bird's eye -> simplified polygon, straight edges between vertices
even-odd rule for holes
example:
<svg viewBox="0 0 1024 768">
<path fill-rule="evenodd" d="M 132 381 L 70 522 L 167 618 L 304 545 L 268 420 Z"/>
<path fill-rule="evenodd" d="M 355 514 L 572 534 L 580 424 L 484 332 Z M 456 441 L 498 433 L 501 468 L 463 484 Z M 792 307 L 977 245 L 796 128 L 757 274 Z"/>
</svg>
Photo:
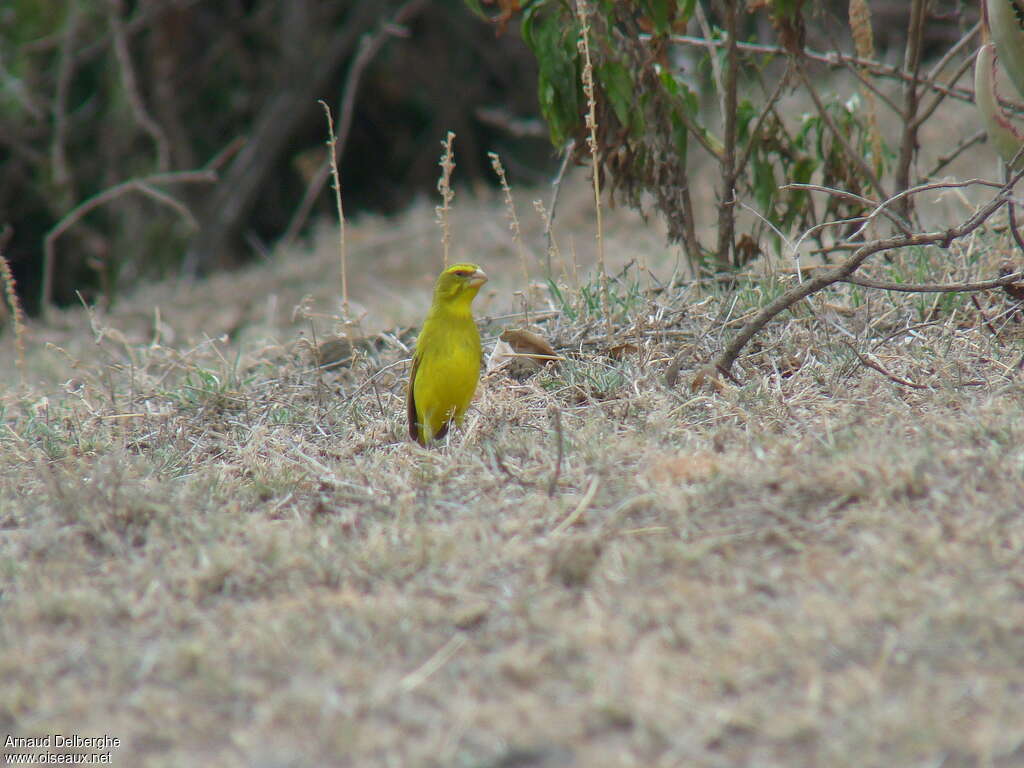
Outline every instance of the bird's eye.
<svg viewBox="0 0 1024 768">
<path fill-rule="evenodd" d="M 470 274 L 470 272 L 466 270 L 457 270 L 453 273 L 459 277 L 468 277 Z"/>
</svg>

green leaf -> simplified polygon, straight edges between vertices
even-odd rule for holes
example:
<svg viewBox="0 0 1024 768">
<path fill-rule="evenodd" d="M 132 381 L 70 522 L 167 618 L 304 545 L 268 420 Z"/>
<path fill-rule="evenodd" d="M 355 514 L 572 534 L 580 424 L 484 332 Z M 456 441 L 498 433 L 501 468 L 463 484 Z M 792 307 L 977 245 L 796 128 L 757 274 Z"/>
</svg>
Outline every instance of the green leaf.
<svg viewBox="0 0 1024 768">
<path fill-rule="evenodd" d="M 610 60 L 596 68 L 598 81 L 612 106 L 616 116 L 622 124 L 632 131 L 636 123 L 635 95 L 636 91 L 631 77 L 626 67 L 617 61 Z"/>
<path fill-rule="evenodd" d="M 641 8 L 644 13 L 650 20 L 656 35 L 665 35 L 671 33 L 671 22 L 675 4 L 674 0 L 646 0 L 640 3 Z"/>
<path fill-rule="evenodd" d="M 581 121 L 581 96 L 578 59 L 576 44 L 579 31 L 573 17 L 564 17 L 553 4 L 537 2 L 524 10 L 521 28 L 524 41 L 532 51 L 538 62 L 538 95 L 542 114 L 548 125 L 552 142 L 561 147 L 569 137 L 575 134 Z"/>
<path fill-rule="evenodd" d="M 754 156 L 753 161 L 753 170 L 754 174 L 753 191 L 761 213 L 771 219 L 772 204 L 777 188 L 772 164 L 762 157 Z"/>
<path fill-rule="evenodd" d="M 465 3 L 473 13 L 483 18 L 489 18 L 487 14 L 485 13 L 481 4 L 480 0 L 464 0 Z"/>
<path fill-rule="evenodd" d="M 736 127 L 738 139 L 742 142 L 747 142 L 751 123 L 757 116 L 757 110 L 749 100 L 745 99 L 737 105 L 737 120 Z"/>
</svg>

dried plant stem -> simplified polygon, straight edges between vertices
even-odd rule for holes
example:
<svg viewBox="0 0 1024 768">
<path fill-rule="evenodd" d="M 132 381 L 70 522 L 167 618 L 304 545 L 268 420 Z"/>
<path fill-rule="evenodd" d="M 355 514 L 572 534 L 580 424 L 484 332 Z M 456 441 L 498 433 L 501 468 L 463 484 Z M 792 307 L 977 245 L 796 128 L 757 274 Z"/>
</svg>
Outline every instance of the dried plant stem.
<svg viewBox="0 0 1024 768">
<path fill-rule="evenodd" d="M 721 103 L 724 120 L 723 152 L 720 161 L 720 169 L 722 188 L 718 209 L 718 240 L 716 257 L 720 265 L 732 264 L 735 241 L 735 187 L 737 174 L 736 157 L 737 129 L 737 79 L 739 60 L 736 44 L 737 24 L 736 0 L 724 0 L 725 27 L 728 40 L 726 51 L 726 64 L 721 85 Z"/>
<path fill-rule="evenodd" d="M 929 388 L 928 387 L 909 380 L 892 373 L 875 360 L 861 353 L 852 345 L 844 340 L 844 344 L 852 351 L 862 365 L 878 372 L 895 383 L 912 388 L 921 390 Z"/>
<path fill-rule="evenodd" d="M 530 308 L 530 298 L 529 271 L 526 256 L 526 249 L 521 236 L 521 229 L 507 176 L 499 155 L 493 151 L 488 154 L 493 169 L 499 180 L 503 194 L 509 225 L 516 247 L 523 275 L 525 296 L 525 306 L 527 313 Z"/>
<path fill-rule="evenodd" d="M 4 292 L 11 314 L 14 332 L 17 363 L 22 385 L 25 386 L 25 346 L 24 342 L 25 328 L 25 317 L 16 290 L 16 282 L 9 263 L 4 255 L 0 252 L 0 279 L 3 283 Z"/>
<path fill-rule="evenodd" d="M 340 178 L 337 162 L 337 139 L 330 107 L 325 101 L 319 100 L 327 118 L 329 139 L 327 143 L 329 149 L 328 156 L 339 224 L 339 245 L 342 291 L 342 314 L 345 321 L 350 319 L 347 285 L 347 249 L 345 233 L 345 220 L 341 193 Z"/>
<path fill-rule="evenodd" d="M 918 89 L 918 80 L 927 0 L 912 0 L 904 63 L 904 71 L 912 78 L 904 82 L 904 104 L 901 116 L 903 125 L 899 149 L 899 155 L 894 175 L 896 193 L 910 188 L 910 170 L 918 145 L 918 110 L 921 93 Z M 897 212 L 909 219 L 913 211 L 911 197 L 905 197 L 897 202 Z"/>
<path fill-rule="evenodd" d="M 339 160 L 345 148 L 353 119 L 356 99 L 365 70 L 390 39 L 407 36 L 407 30 L 400 25 L 407 23 L 427 5 L 426 0 L 410 0 L 398 9 L 391 18 L 382 22 L 376 31 L 363 35 L 347 72 L 342 94 L 337 131 L 335 162 Z M 330 164 L 324 161 L 308 184 L 302 200 L 292 216 L 282 240 L 285 244 L 294 241 L 307 220 L 330 172 Z"/>
<path fill-rule="evenodd" d="M 843 278 L 839 281 L 864 287 L 897 292 L 916 293 L 944 293 L 967 292 L 980 292 L 1008 286 L 1024 280 L 1024 272 L 1015 272 L 996 279 L 972 283 L 946 284 L 928 284 L 896 283 L 884 281 L 880 281 L 854 275 Z"/>
<path fill-rule="evenodd" d="M 593 66 L 590 55 L 589 34 L 589 8 L 587 0 L 577 0 L 576 9 L 581 28 L 579 48 L 584 57 L 584 64 L 582 76 L 584 91 L 588 106 L 586 121 L 588 131 L 587 140 L 592 162 L 592 183 L 594 192 L 596 220 L 596 241 L 599 276 L 601 288 L 602 311 L 605 317 L 607 333 L 610 340 L 613 334 L 605 259 L 602 223 L 602 210 L 600 194 L 600 166 L 598 154 L 596 108 L 596 104 L 593 75 Z"/>
<path fill-rule="evenodd" d="M 453 142 L 456 136 L 455 132 L 449 131 L 442 143 L 443 151 L 439 165 L 443 170 L 437 186 L 443 203 L 435 208 L 436 217 L 442 231 L 443 267 L 447 268 L 449 262 L 450 240 L 450 223 L 449 219 L 450 205 L 454 195 L 451 185 L 451 176 L 455 166 L 453 148 Z"/>
<path fill-rule="evenodd" d="M 545 211 L 542 201 L 538 200 L 533 203 L 535 207 L 541 215 L 545 223 L 544 231 L 546 243 L 546 275 L 547 279 L 552 279 L 552 255 L 559 255 L 558 246 L 553 234 L 552 227 L 556 212 L 561 185 L 572 156 L 576 140 L 570 139 L 563 151 L 563 158 L 556 176 L 552 183 L 553 192 L 549 210 Z"/>
</svg>

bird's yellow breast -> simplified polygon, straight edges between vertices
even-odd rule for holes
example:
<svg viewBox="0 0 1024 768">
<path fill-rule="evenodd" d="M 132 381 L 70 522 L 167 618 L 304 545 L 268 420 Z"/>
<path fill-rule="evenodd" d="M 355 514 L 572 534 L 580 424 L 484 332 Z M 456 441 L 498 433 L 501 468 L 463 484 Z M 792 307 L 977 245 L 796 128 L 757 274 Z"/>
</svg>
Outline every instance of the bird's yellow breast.
<svg viewBox="0 0 1024 768">
<path fill-rule="evenodd" d="M 439 433 L 443 425 L 451 420 L 460 425 L 475 392 L 479 375 L 481 359 L 481 346 L 478 330 L 471 316 L 460 317 L 446 314 L 443 318 L 433 317 L 426 323 L 417 343 L 418 362 L 413 390 L 419 423 L 429 429 L 428 440 Z"/>
</svg>

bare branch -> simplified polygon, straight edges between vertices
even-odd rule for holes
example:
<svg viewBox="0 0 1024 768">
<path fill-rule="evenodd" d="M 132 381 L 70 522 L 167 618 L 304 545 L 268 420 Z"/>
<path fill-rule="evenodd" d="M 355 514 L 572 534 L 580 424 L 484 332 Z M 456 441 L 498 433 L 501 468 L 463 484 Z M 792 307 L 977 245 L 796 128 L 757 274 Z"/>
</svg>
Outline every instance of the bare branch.
<svg viewBox="0 0 1024 768">
<path fill-rule="evenodd" d="M 838 281 L 865 287 L 897 292 L 918 293 L 941 293 L 974 292 L 990 290 L 1015 284 L 1024 279 L 1024 272 L 1015 272 L 996 279 L 971 283 L 943 284 L 924 284 L 898 283 L 875 280 L 855 275 L 851 275 Z"/>
<path fill-rule="evenodd" d="M 945 100 L 947 94 L 940 91 L 933 98 L 931 102 L 928 106 L 921 110 L 915 121 L 915 127 L 918 128 L 931 117 L 940 104 Z M 949 85 L 953 85 L 958 80 L 973 66 L 974 62 L 972 58 L 965 58 L 958 69 L 954 73 L 949 82 Z"/>
<path fill-rule="evenodd" d="M 912 246 L 935 245 L 946 248 L 953 241 L 973 232 L 997 210 L 1007 203 L 1013 188 L 1024 175 L 1023 170 L 1018 172 L 1002 187 L 997 195 L 960 226 L 943 231 L 924 233 L 915 233 L 871 241 L 861 246 L 844 262 L 836 268 L 825 270 L 804 282 L 794 286 L 762 309 L 753 319 L 749 321 L 726 347 L 716 361 L 715 368 L 727 375 L 743 347 L 773 318 L 803 299 L 835 282 L 839 282 L 850 276 L 871 256 L 879 252 Z"/>
<path fill-rule="evenodd" d="M 74 72 L 74 56 L 73 49 L 79 21 L 80 10 L 78 0 L 71 0 L 68 8 L 66 21 L 61 34 L 60 52 L 55 94 L 52 107 L 54 126 L 51 144 L 51 161 L 54 185 L 65 199 L 67 205 L 73 202 L 74 195 L 70 188 L 73 179 L 67 163 L 66 147 L 67 129 L 67 103 L 71 79 Z"/>
<path fill-rule="evenodd" d="M 904 72 L 901 68 L 876 61 L 846 54 L 837 51 L 827 53 L 806 49 L 801 52 L 804 58 L 835 68 L 844 67 L 859 67 L 875 75 L 925 85 L 929 84 L 928 78 L 915 77 Z M 737 49 L 742 53 L 758 55 L 771 55 L 786 56 L 788 52 L 780 46 L 742 42 L 737 42 Z M 974 103 L 974 89 L 963 87 L 949 87 L 936 81 L 930 84 L 929 89 L 962 101 Z M 683 35 L 674 35 L 669 37 L 670 41 L 678 44 L 701 47 L 723 47 L 727 42 Z M 1024 112 L 1024 104 L 1001 98 L 999 104 L 1016 112 Z M 643 35 L 641 39 L 650 39 L 651 35 Z"/>
<path fill-rule="evenodd" d="M 137 123 L 151 138 L 156 146 L 157 156 L 157 166 L 160 171 L 166 171 L 170 166 L 170 146 L 166 135 L 161 127 L 149 113 L 142 99 L 128 47 L 124 26 L 121 16 L 123 9 L 123 0 L 108 0 L 108 18 L 112 37 L 113 47 L 120 71 L 122 83 L 131 109 Z"/>
<path fill-rule="evenodd" d="M 345 149 L 353 118 L 356 99 L 363 75 L 367 67 L 392 37 L 405 37 L 409 34 L 401 25 L 409 21 L 426 6 L 426 0 L 409 0 L 395 12 L 391 18 L 383 21 L 375 31 L 362 36 L 356 53 L 348 70 L 344 86 L 336 139 L 333 146 L 334 163 L 338 164 Z M 308 185 L 302 200 L 289 222 L 282 240 L 286 244 L 293 242 L 304 225 L 331 171 L 331 162 L 323 162 Z"/>
<path fill-rule="evenodd" d="M 802 62 L 794 58 L 797 73 L 815 104 L 822 121 L 827 125 L 836 141 L 841 145 L 849 161 L 856 165 L 861 174 L 871 185 L 881 199 L 889 197 L 882 187 L 878 177 L 865 161 L 861 153 L 856 151 L 850 144 L 845 133 L 838 128 L 822 101 L 804 67 Z"/>
<path fill-rule="evenodd" d="M 131 191 L 139 192 L 171 207 L 180 214 L 185 210 L 187 220 L 194 222 L 194 217 L 180 201 L 169 202 L 174 199 L 152 187 L 157 184 L 192 183 L 214 183 L 217 179 L 217 173 L 209 170 L 156 173 L 143 178 L 126 180 L 87 199 L 67 213 L 47 234 L 44 241 L 44 258 L 41 293 L 40 298 L 43 312 L 49 311 L 52 298 L 53 270 L 55 259 L 55 243 L 58 238 L 91 211 Z"/>
<path fill-rule="evenodd" d="M 986 140 L 987 136 L 986 130 L 982 128 L 969 137 L 962 139 L 955 148 L 945 155 L 939 157 L 935 167 L 925 176 L 928 178 L 935 176 L 964 152 L 975 145 Z"/>
<path fill-rule="evenodd" d="M 888 217 L 900 231 L 906 234 L 910 233 L 908 222 L 898 216 L 895 212 L 891 211 L 884 205 L 876 201 L 848 191 L 816 184 L 807 184 L 794 182 L 781 186 L 779 190 L 802 190 L 823 192 L 848 202 L 853 202 L 876 209 L 875 213 L 880 211 Z M 865 220 L 870 217 L 860 217 Z"/>
<path fill-rule="evenodd" d="M 724 120 L 723 151 L 720 167 L 722 185 L 721 196 L 718 207 L 718 238 L 716 258 L 720 264 L 733 263 L 735 247 L 735 190 L 737 173 L 736 160 L 737 125 L 737 83 L 739 59 L 736 47 L 737 26 L 737 15 L 736 0 L 724 0 L 725 27 L 728 40 L 724 76 L 724 84 L 720 82 L 721 104 Z"/>
<path fill-rule="evenodd" d="M 761 111 L 757 121 L 750 132 L 748 140 L 740 158 L 735 165 L 737 173 L 742 172 L 746 166 L 753 149 L 760 136 L 761 129 L 767 117 L 775 112 L 775 106 L 790 75 L 791 65 L 787 59 L 786 69 L 778 79 L 775 87 Z"/>
<path fill-rule="evenodd" d="M 844 340 L 844 344 L 851 350 L 858 359 L 862 365 L 878 372 L 895 383 L 915 389 L 927 389 L 928 387 L 898 376 L 885 369 L 881 364 L 859 352 L 853 345 Z"/>
</svg>

